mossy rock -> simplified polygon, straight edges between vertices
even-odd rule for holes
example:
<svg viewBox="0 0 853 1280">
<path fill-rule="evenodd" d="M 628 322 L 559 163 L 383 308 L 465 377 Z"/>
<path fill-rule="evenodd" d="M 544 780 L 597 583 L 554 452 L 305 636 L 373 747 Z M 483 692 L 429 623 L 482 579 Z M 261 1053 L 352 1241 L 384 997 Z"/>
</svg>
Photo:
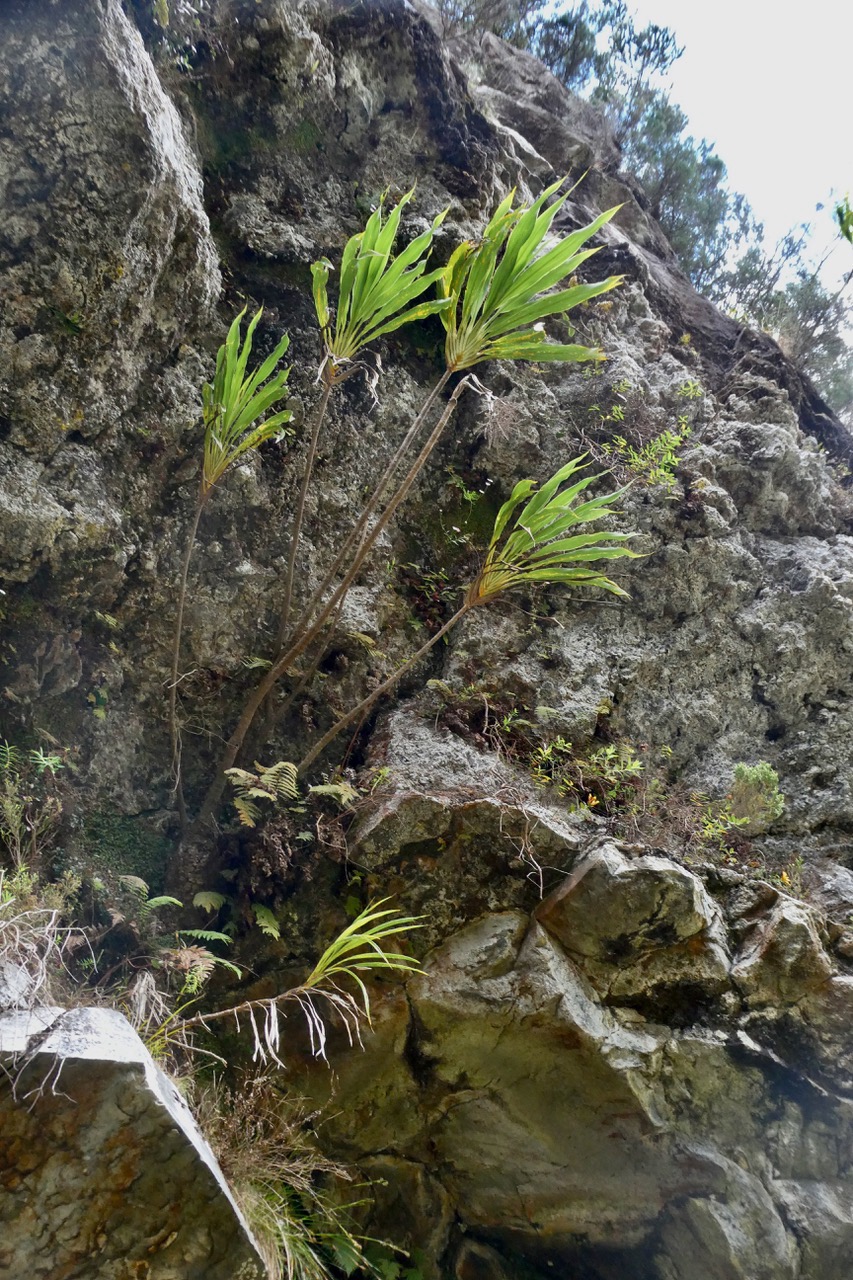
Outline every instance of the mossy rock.
<svg viewBox="0 0 853 1280">
<path fill-rule="evenodd" d="M 152 895 L 162 892 L 167 862 L 172 848 L 171 841 L 149 827 L 144 818 L 97 811 L 88 818 L 83 828 L 82 845 L 85 856 L 90 859 L 94 870 L 106 878 L 124 875 L 137 876 L 146 882 Z"/>
</svg>

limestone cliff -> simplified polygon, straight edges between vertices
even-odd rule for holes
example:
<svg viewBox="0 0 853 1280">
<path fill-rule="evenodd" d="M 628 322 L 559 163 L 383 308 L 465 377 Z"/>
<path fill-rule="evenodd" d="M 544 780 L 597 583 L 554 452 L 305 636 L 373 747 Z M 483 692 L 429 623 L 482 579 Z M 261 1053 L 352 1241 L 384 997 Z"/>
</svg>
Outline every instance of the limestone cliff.
<svg viewBox="0 0 853 1280">
<path fill-rule="evenodd" d="M 600 121 L 528 57 L 492 39 L 444 48 L 427 13 L 402 0 L 175 3 L 165 31 L 142 0 L 7 0 L 0 13 L 0 280 L 0 567 L 4 576 L 1 735 L 15 741 L 38 729 L 79 750 L 69 849 L 85 861 L 107 828 L 161 869 L 176 834 L 164 706 L 175 583 L 199 465 L 198 396 L 227 323 L 245 302 L 264 305 L 263 348 L 290 332 L 296 426 L 315 403 L 319 345 L 310 302 L 310 262 L 337 255 L 385 189 L 418 189 L 404 228 L 410 238 L 447 206 L 436 255 L 477 234 L 510 186 L 533 196 L 557 176 L 586 174 L 560 218 L 564 228 L 623 204 L 600 238 L 595 274 L 624 273 L 625 284 L 578 319 L 581 340 L 604 346 L 604 371 L 495 365 L 483 375 L 498 404 L 466 403 L 413 500 L 347 604 L 319 682 L 273 727 L 265 759 L 295 758 L 336 706 L 348 707 L 377 679 L 371 641 L 393 666 L 423 633 L 423 578 L 454 560 L 460 476 L 505 495 L 522 475 L 542 479 L 583 448 L 600 449 L 614 407 L 650 441 L 686 415 L 691 429 L 673 485 L 633 485 L 623 515 L 644 557 L 621 575 L 630 603 L 548 596 L 536 617 L 510 607 L 476 613 L 359 739 L 357 761 L 384 772 L 346 838 L 365 891 L 391 892 L 427 915 L 425 975 L 375 1001 L 377 1030 L 362 1053 L 340 1054 L 333 1078 L 306 1064 L 305 1089 L 335 1098 L 327 1140 L 378 1180 L 372 1228 L 422 1252 L 423 1275 L 843 1280 L 853 1244 L 852 872 L 853 564 L 849 493 L 840 482 L 853 440 L 768 337 L 745 329 L 692 292 Z M 244 662 L 271 656 L 302 444 L 299 434 L 238 467 L 202 522 L 186 627 L 187 791 L 198 802 L 251 677 Z M 546 712 L 554 733 L 576 745 L 625 743 L 678 794 L 726 795 L 736 763 L 768 762 L 779 774 L 786 810 L 739 854 L 675 859 L 665 837 L 628 840 L 590 810 L 573 812 L 505 753 L 464 703 L 472 686 L 504 714 Z M 434 379 L 440 332 L 382 342 L 379 399 L 353 378 L 335 411 L 310 504 L 301 597 L 317 582 L 349 517 Z M 258 861 L 243 873 L 305 937 L 332 917 L 323 895 L 344 892 L 340 863 L 316 855 L 313 883 L 283 872 L 268 847 L 228 853 Z M 255 960 L 265 983 L 311 944 L 295 935 Z M 393 568 L 418 561 L 421 591 L 414 592 Z"/>
</svg>

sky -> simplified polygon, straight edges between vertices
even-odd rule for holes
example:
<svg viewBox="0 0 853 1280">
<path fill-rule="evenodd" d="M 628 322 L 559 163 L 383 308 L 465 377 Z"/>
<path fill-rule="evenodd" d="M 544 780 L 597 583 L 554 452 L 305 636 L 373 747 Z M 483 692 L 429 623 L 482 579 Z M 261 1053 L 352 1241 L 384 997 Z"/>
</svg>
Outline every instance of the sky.
<svg viewBox="0 0 853 1280">
<path fill-rule="evenodd" d="M 728 168 L 730 187 L 745 194 L 772 245 L 788 230 L 803 221 L 812 221 L 829 244 L 835 236 L 829 208 L 830 192 L 853 194 L 853 90 L 851 86 L 851 56 L 853 52 L 853 5 L 850 0 L 813 0 L 798 6 L 756 0 L 628 0 L 640 27 L 652 22 L 671 28 L 686 51 L 668 72 L 672 98 L 688 115 L 693 136 L 707 138 Z M 824 213 L 815 213 L 817 202 L 828 203 Z M 843 245 L 838 249 L 838 271 L 842 270 Z"/>
</svg>

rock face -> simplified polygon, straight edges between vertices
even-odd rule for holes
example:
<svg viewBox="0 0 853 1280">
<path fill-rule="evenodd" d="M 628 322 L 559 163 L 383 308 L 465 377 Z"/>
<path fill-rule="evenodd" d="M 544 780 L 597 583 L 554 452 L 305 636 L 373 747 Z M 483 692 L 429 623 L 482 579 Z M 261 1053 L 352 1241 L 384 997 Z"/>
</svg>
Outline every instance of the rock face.
<svg viewBox="0 0 853 1280">
<path fill-rule="evenodd" d="M 153 1280 L 260 1280 L 266 1273 L 251 1237 L 209 1149 L 179 1093 L 158 1068 L 125 1019 L 115 1011 L 99 1009 L 44 1009 L 36 1013 L 21 1011 L 0 1015 L 0 1066 L 5 1074 L 0 1105 L 0 1273 L 8 1276 L 104 1278 L 145 1276 Z"/>
<path fill-rule="evenodd" d="M 447 206 L 436 258 L 478 233 L 508 187 L 533 195 L 556 176 L 591 171 L 559 218 L 564 229 L 622 202 L 600 239 L 594 274 L 624 273 L 624 286 L 578 316 L 579 339 L 606 348 L 604 372 L 500 365 L 482 370 L 497 405 L 469 402 L 341 615 L 322 674 L 273 729 L 264 759 L 291 758 L 423 638 L 424 582 L 458 560 L 459 476 L 503 496 L 525 474 L 541 479 L 592 442 L 615 405 L 645 441 L 686 417 L 693 429 L 673 487 L 634 484 L 621 517 L 643 555 L 622 578 L 632 600 L 616 606 L 554 594 L 535 617 L 510 607 L 472 614 L 428 671 L 452 699 L 484 697 L 482 715 L 463 724 L 413 682 L 404 708 L 366 727 L 359 750 L 383 778 L 349 834 L 348 858 L 370 893 L 392 893 L 426 917 L 424 976 L 374 995 L 375 1031 L 364 1054 L 339 1055 L 333 1078 L 306 1067 L 303 1087 L 320 1099 L 336 1084 L 328 1141 L 376 1180 L 372 1232 L 418 1250 L 424 1276 L 479 1280 L 552 1274 L 649 1280 L 847 1280 L 853 1237 L 853 933 L 851 929 L 853 561 L 849 498 L 836 469 L 853 458 L 851 437 L 768 337 L 742 328 L 693 292 L 628 178 L 604 126 L 530 59 L 492 39 L 444 48 L 427 13 L 405 2 L 175 2 L 166 32 L 155 25 L 148 0 L 7 0 L 0 10 L 0 273 L 0 571 L 5 579 L 1 735 L 12 742 L 39 730 L 78 750 L 68 848 L 83 863 L 105 852 L 90 830 L 121 822 L 124 848 L 164 850 L 175 830 L 164 707 L 174 588 L 198 473 L 198 396 L 227 323 L 245 302 L 265 307 L 258 352 L 289 330 L 296 427 L 315 404 L 318 343 L 310 306 L 310 261 L 338 253 L 384 191 L 419 185 L 402 230 L 410 238 Z M 185 634 L 185 772 L 191 805 L 203 792 L 258 659 L 271 657 L 303 432 L 239 466 L 204 515 L 190 585 Z M 493 708 L 542 717 L 575 748 L 607 740 L 666 755 L 669 784 L 721 800 L 738 762 L 772 764 L 787 798 L 783 817 L 753 841 L 753 867 L 671 859 L 664 848 L 615 841 L 609 824 L 576 814 L 498 751 Z M 305 599 L 434 378 L 441 333 L 428 327 L 383 345 L 379 404 L 356 378 L 345 385 L 322 447 L 297 592 Z M 802 903 L 757 872 L 798 865 L 810 901 Z M 292 882 L 272 868 L 269 901 L 296 920 Z M 316 915 L 336 869 L 301 891 Z M 14 1266 L 41 1274 L 25 1252 Z"/>
<path fill-rule="evenodd" d="M 711 894 L 698 876 L 660 857 L 632 855 L 607 842 L 578 859 L 574 870 L 534 912 L 494 911 L 455 931 L 427 956 L 423 975 L 408 983 L 406 999 L 385 1003 L 365 1055 L 337 1060 L 331 1135 L 340 1153 L 363 1162 L 372 1175 L 419 1188 L 393 1216 L 408 1246 L 456 1260 L 457 1274 L 469 1274 L 472 1238 L 498 1252 L 483 1275 L 550 1273 L 609 1277 L 843 1277 L 853 1236 L 853 1189 L 850 1178 L 853 1107 L 850 1071 L 851 979 L 836 974 L 821 939 L 820 917 L 765 885 L 774 902 L 758 910 L 740 876 Z M 427 796 L 409 796 L 392 819 L 398 832 L 408 811 L 413 835 L 426 812 Z M 453 884 L 455 848 L 449 839 L 444 856 L 447 879 Z M 367 866 L 378 837 L 374 828 L 367 841 Z M 308 1072 L 320 1099 L 328 1086 Z M 420 874 L 410 857 L 410 880 Z"/>
</svg>

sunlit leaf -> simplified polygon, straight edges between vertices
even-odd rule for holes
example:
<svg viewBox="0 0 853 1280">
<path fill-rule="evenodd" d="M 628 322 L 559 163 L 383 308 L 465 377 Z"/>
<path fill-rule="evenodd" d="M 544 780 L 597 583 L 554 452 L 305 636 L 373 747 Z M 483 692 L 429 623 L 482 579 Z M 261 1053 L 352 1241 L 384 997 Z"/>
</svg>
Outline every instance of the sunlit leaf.
<svg viewBox="0 0 853 1280">
<path fill-rule="evenodd" d="M 627 594 L 607 576 L 583 567 L 592 562 L 637 556 L 624 543 L 633 535 L 603 530 L 585 532 L 563 537 L 567 530 L 613 514 L 613 504 L 624 494 L 623 490 L 579 502 L 574 501 L 600 476 L 590 475 L 574 481 L 575 474 L 585 466 L 582 455 L 562 467 L 537 491 L 532 480 L 520 481 L 498 513 L 485 564 L 467 591 L 466 605 L 473 607 L 489 602 L 512 588 L 534 583 L 560 583 L 599 588 L 623 597 Z"/>
<path fill-rule="evenodd" d="M 447 332 L 445 352 L 448 369 L 463 370 L 489 359 L 516 359 L 536 361 L 579 361 L 603 359 L 600 351 L 577 344 L 550 343 L 540 323 L 546 316 L 559 315 L 616 287 L 623 278 L 616 275 L 592 284 L 576 284 L 555 293 L 549 292 L 567 279 L 598 250 L 581 248 L 618 211 L 618 207 L 607 210 L 586 226 L 559 240 L 556 245 L 541 252 L 557 212 L 561 209 L 568 195 L 555 196 L 563 181 L 549 187 L 527 208 L 512 209 L 513 192 L 499 205 L 477 246 L 466 243 L 457 249 L 438 280 L 439 295 L 452 304 L 440 316 Z"/>
</svg>

